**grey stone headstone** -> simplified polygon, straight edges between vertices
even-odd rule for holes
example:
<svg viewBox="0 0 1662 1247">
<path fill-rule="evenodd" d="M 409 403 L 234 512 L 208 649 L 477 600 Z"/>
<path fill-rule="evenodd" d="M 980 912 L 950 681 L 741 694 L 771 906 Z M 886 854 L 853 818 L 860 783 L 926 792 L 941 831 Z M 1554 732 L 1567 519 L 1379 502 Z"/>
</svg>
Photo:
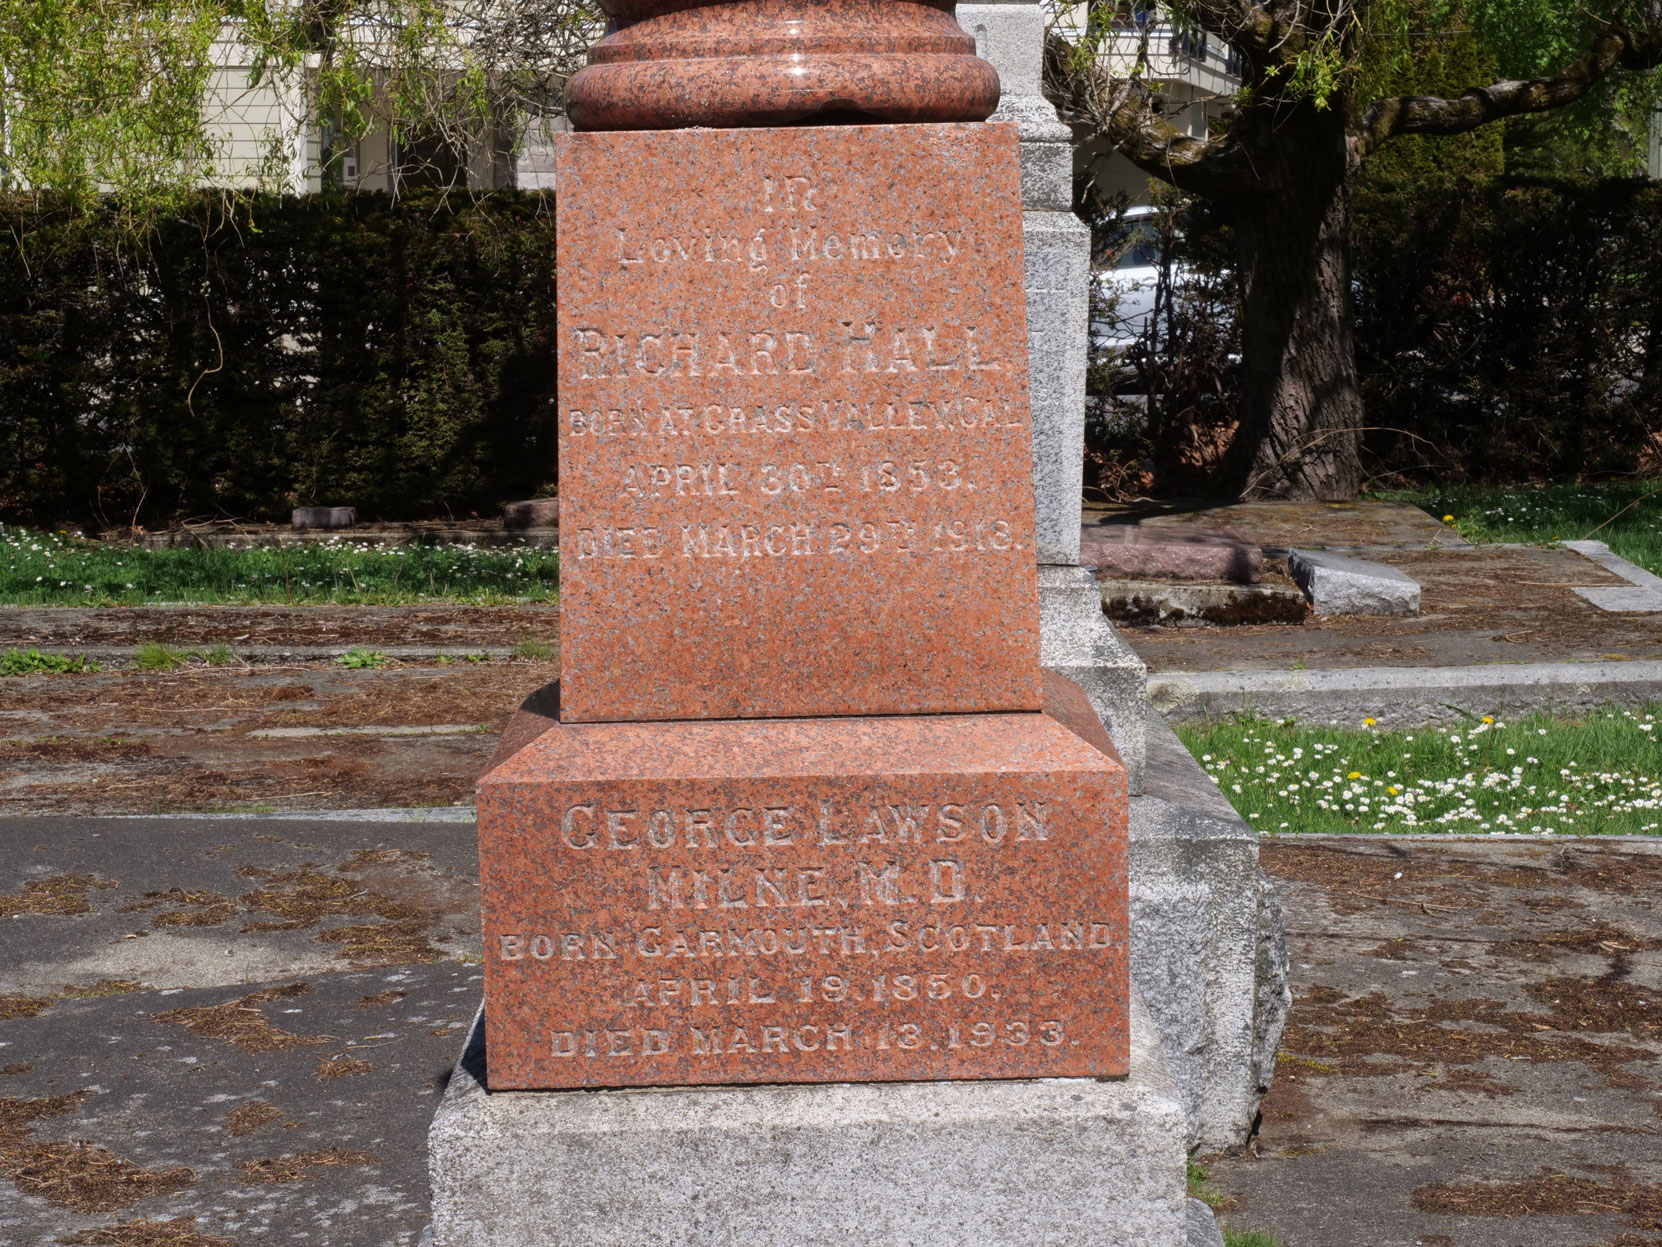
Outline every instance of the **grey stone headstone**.
<svg viewBox="0 0 1662 1247">
<path fill-rule="evenodd" d="M 990 62 L 1000 75 L 1001 98 L 993 120 L 1016 123 L 1020 133 L 1035 517 L 1036 560 L 1040 566 L 1041 663 L 1082 684 L 1119 750 L 1134 793 L 1140 788 L 1146 669 L 1102 614 L 1098 593 L 1079 563 L 1091 244 L 1089 228 L 1073 213 L 1073 136 L 1042 92 L 1041 74 L 1047 11 L 1034 0 L 1011 0 L 999 3 L 963 3 L 955 8 L 959 25 L 975 39 L 978 55 Z"/>
<path fill-rule="evenodd" d="M 1041 91 L 1045 9 L 1033 0 L 957 5 L 958 22 L 1000 74 L 1003 93 L 995 119 L 1018 123 L 1021 141 L 1042 665 L 1081 684 L 1123 757 L 1132 794 L 1143 792 L 1149 723 L 1146 667 L 1103 615 L 1100 588 L 1080 562 L 1085 380 L 1088 349 L 1089 229 L 1072 213 L 1072 136 Z M 1190 806 L 1211 788 L 1203 773 L 1157 717 L 1153 718 L 1181 758 L 1166 763 L 1165 798 L 1133 799 L 1131 834 L 1132 974 L 1137 990 L 1159 996 L 1147 1001 L 1187 1119 L 1187 1143 L 1225 1148 L 1244 1144 L 1270 1076 L 1287 1007 L 1286 956 L 1279 906 L 1257 863 L 1257 836 L 1226 804 L 1208 814 Z M 1121 1232 L 1104 1241 L 1137 1242 L 1135 1234 Z M 1083 1233 L 1064 1241 L 1094 1241 Z"/>
<path fill-rule="evenodd" d="M 1315 613 L 1323 615 L 1363 615 L 1382 616 L 1419 614 L 1421 593 L 1419 584 L 1404 573 L 1383 563 L 1321 552 L 1296 550 L 1289 551 L 1289 567 L 1293 577 L 1308 597 Z"/>
<path fill-rule="evenodd" d="M 350 528 L 356 521 L 355 507 L 329 506 L 310 506 L 293 508 L 290 526 L 296 530 L 318 529 L 327 530 Z"/>
</svg>

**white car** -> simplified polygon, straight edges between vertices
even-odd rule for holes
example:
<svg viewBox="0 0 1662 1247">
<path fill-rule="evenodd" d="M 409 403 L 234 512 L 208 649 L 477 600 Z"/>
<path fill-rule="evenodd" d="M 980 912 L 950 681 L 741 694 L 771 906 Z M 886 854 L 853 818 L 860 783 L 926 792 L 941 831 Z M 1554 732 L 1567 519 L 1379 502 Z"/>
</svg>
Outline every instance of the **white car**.
<svg viewBox="0 0 1662 1247">
<path fill-rule="evenodd" d="M 1117 302 L 1110 319 L 1093 319 L 1090 326 L 1093 350 L 1120 352 L 1132 347 L 1142 335 L 1154 310 L 1159 274 L 1160 246 L 1157 208 L 1144 206 L 1127 208 L 1123 220 L 1123 234 L 1109 241 L 1094 278 L 1101 293 L 1117 293 Z M 1173 262 L 1173 285 L 1184 277 L 1183 265 Z"/>
</svg>

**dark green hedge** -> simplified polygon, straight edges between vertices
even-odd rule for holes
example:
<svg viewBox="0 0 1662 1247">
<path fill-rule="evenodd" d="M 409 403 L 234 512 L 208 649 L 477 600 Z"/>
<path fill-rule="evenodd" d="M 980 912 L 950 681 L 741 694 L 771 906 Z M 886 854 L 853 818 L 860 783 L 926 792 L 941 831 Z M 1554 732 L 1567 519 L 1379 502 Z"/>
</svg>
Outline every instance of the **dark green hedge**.
<svg viewBox="0 0 1662 1247">
<path fill-rule="evenodd" d="M 1662 185 L 1635 180 L 1597 183 L 1522 182 L 1412 190 L 1372 189 L 1358 194 L 1354 258 L 1357 298 L 1358 353 L 1370 426 L 1368 444 L 1375 471 L 1397 471 L 1424 479 L 1506 482 L 1546 476 L 1594 475 L 1657 469 L 1662 444 Z"/>
<path fill-rule="evenodd" d="M 202 199 L 193 210 L 134 233 L 113 203 L 91 214 L 19 197 L 0 205 L 0 520 L 113 527 L 211 516 L 280 519 L 297 503 L 353 503 L 364 519 L 460 518 L 545 489 L 556 479 L 553 352 L 555 289 L 552 202 L 504 192 L 475 201 L 351 195 L 312 199 Z M 1356 202 L 1355 267 L 1359 360 L 1368 407 L 1367 470 L 1376 478 L 1495 481 L 1653 469 L 1662 455 L 1662 188 L 1644 183 L 1492 183 L 1474 186 L 1363 187 Z M 1158 342 L 1136 392 L 1158 392 L 1156 429 L 1093 422 L 1092 452 L 1106 485 L 1117 460 L 1171 479 L 1136 485 L 1193 492 L 1226 429 L 1234 382 L 1227 215 L 1201 211 L 1178 248 L 1200 286 L 1187 301 L 1213 330 Z"/>
<path fill-rule="evenodd" d="M 555 277 L 552 201 L 533 195 L 496 194 L 477 201 L 351 195 L 305 199 L 203 197 L 191 210 L 135 233 L 113 202 L 90 214 L 19 197 L 0 207 L 0 519 L 37 523 L 86 522 L 100 528 L 212 516 L 281 519 L 298 503 L 356 504 L 361 518 L 418 519 L 490 512 L 507 499 L 531 495 L 555 481 L 553 338 Z"/>
<path fill-rule="evenodd" d="M 1505 483 L 1662 470 L 1662 185 L 1635 180 L 1601 182 L 1495 180 L 1485 183 L 1363 184 L 1355 199 L 1352 270 L 1358 365 L 1365 402 L 1364 470 L 1371 483 Z M 1165 317 L 1131 362 L 1104 356 L 1090 376 L 1107 415 L 1087 426 L 1100 485 L 1110 492 L 1204 493 L 1232 433 L 1239 378 L 1238 308 L 1228 207 L 1197 202 L 1180 210 L 1184 230 L 1168 234 L 1176 280 Z M 1147 407 L 1115 421 L 1114 393 L 1148 394 Z M 1110 238 L 1115 218 L 1105 214 L 1098 233 Z"/>
</svg>

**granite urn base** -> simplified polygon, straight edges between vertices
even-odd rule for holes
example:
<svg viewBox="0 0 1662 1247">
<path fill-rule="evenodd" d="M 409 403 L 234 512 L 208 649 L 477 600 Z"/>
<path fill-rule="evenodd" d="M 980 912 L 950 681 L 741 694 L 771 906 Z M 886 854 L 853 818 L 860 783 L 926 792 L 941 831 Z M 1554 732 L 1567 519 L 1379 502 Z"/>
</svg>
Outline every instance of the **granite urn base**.
<svg viewBox="0 0 1662 1247">
<path fill-rule="evenodd" d="M 478 1020 L 432 1124 L 429 1141 L 433 1194 L 433 1247 L 641 1247 L 646 1244 L 764 1247 L 1012 1247 L 1198 1247 L 1219 1241 L 1209 1216 L 1194 1219 L 1185 1204 L 1184 1124 L 1154 1031 L 1133 997 L 1129 1070 L 1124 1078 L 497 1093 L 485 1090 L 484 1071 L 496 1033 Z"/>
<path fill-rule="evenodd" d="M 529 743 L 523 714 L 481 786 L 478 818 L 492 1090 L 697 1084 L 1079 1077 L 1124 1074 L 1127 1060 L 1126 779 L 1118 759 L 1067 724 L 1090 714 L 1079 689 L 1065 685 L 1078 705 L 1051 713 L 737 722 L 559 724 L 547 718 Z"/>
</svg>

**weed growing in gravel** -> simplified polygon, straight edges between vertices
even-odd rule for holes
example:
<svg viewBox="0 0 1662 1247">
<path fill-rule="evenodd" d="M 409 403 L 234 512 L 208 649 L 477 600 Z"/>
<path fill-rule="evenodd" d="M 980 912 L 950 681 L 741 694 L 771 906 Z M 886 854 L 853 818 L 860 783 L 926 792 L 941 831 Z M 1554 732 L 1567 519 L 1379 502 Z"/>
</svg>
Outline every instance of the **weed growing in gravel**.
<svg viewBox="0 0 1662 1247">
<path fill-rule="evenodd" d="M 1225 1202 L 1225 1197 L 1211 1184 L 1208 1168 L 1191 1158 L 1186 1159 L 1186 1187 L 1188 1196 L 1200 1200 L 1215 1211 Z"/>
<path fill-rule="evenodd" d="M 1222 1231 L 1225 1247 L 1280 1247 L 1280 1241 L 1275 1234 L 1264 1231 L 1238 1231 L 1225 1228 Z"/>
<path fill-rule="evenodd" d="M 99 663 L 84 657 L 45 653 L 32 646 L 29 650 L 7 649 L 0 657 L 0 677 L 40 674 L 56 674 L 94 672 L 100 670 Z"/>
<path fill-rule="evenodd" d="M 355 647 L 336 657 L 335 662 L 350 669 L 378 669 L 388 667 L 390 660 L 384 652 L 360 647 Z"/>
<path fill-rule="evenodd" d="M 142 642 L 138 647 L 134 661 L 135 668 L 140 671 L 149 672 L 171 671 L 183 666 L 189 656 L 164 644 L 153 642 Z"/>
<path fill-rule="evenodd" d="M 1477 542 L 1538 543 L 1589 538 L 1606 542 L 1614 553 L 1662 575 L 1662 480 L 1595 484 L 1553 484 L 1510 488 L 1475 486 L 1452 487 L 1433 491 L 1388 491 L 1379 497 L 1414 503 L 1440 519 L 1452 515 L 1451 523 L 1464 537 Z"/>
<path fill-rule="evenodd" d="M 1365 718 L 1356 729 L 1307 727 L 1250 718 L 1181 726 L 1178 734 L 1241 814 L 1261 832 L 1662 834 L 1662 704 L 1638 710 L 1608 709 L 1573 721 L 1535 714 L 1511 724 L 1488 716 L 1464 725 L 1384 731 Z"/>
<path fill-rule="evenodd" d="M 557 597 L 558 551 L 539 547 L 481 548 L 469 545 L 385 546 L 339 539 L 288 547 L 154 550 L 106 544 L 67 534 L 0 526 L 0 605 L 98 606 L 193 603 L 298 604 L 400 604 L 435 602 L 478 604 L 552 601 Z"/>
<path fill-rule="evenodd" d="M 538 661 L 546 661 L 552 658 L 555 652 L 554 647 L 548 643 L 533 639 L 524 639 L 514 646 L 512 653 L 512 657 L 519 660 Z"/>
</svg>

